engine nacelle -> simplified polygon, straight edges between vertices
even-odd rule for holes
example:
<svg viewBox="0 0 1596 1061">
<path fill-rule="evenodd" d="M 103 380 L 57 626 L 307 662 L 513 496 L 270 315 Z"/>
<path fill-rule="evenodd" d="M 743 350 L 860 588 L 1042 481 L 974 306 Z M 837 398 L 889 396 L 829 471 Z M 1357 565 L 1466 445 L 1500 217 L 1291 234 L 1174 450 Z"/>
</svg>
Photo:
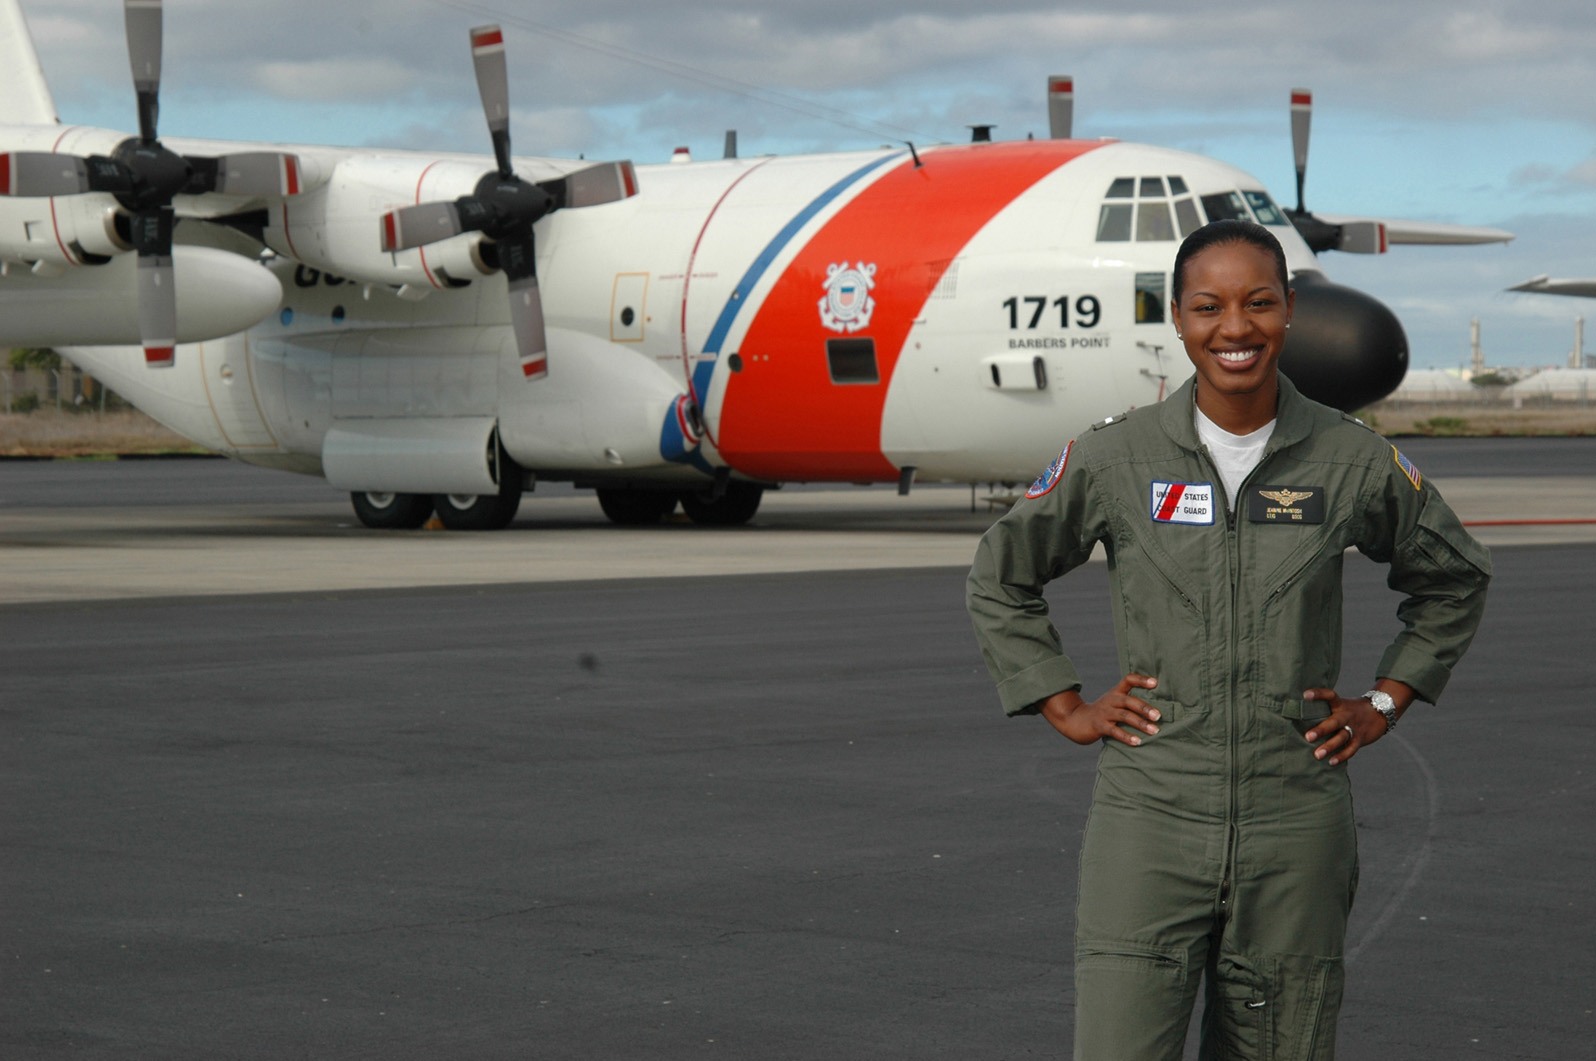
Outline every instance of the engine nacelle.
<svg viewBox="0 0 1596 1061">
<path fill-rule="evenodd" d="M 46 268 L 100 264 L 133 248 L 118 230 L 119 207 L 109 195 L 82 195 L 47 198 L 20 198 L 0 200 L 0 260 L 29 264 L 44 263 Z"/>
<path fill-rule="evenodd" d="M 484 255 L 484 240 L 477 233 L 469 233 L 415 249 L 424 268 L 438 287 L 463 287 L 473 281 L 497 272 L 497 265 L 490 265 Z"/>
</svg>

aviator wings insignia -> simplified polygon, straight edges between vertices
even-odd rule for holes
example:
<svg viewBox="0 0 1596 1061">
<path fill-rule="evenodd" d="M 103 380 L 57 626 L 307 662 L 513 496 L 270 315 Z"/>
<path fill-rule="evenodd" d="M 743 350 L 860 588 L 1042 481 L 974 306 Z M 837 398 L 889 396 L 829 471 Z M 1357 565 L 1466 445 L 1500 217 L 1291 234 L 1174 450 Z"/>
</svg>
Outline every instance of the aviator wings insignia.
<svg viewBox="0 0 1596 1061">
<path fill-rule="evenodd" d="M 1262 490 L 1258 491 L 1260 495 L 1279 504 L 1283 507 L 1290 507 L 1300 501 L 1308 499 L 1312 496 L 1311 492 L 1300 492 L 1287 489 L 1279 490 Z"/>
</svg>

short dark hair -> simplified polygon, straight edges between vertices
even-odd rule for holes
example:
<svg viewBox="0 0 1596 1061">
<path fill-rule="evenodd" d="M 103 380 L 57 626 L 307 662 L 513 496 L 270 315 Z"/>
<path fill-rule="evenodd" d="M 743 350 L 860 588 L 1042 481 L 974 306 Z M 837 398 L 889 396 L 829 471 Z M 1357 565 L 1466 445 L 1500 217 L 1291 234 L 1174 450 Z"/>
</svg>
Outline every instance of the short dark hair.
<svg viewBox="0 0 1596 1061">
<path fill-rule="evenodd" d="M 1270 253 L 1274 257 L 1283 291 L 1289 290 L 1289 274 L 1283 249 L 1277 238 L 1262 225 L 1244 220 L 1226 219 L 1210 223 L 1192 232 L 1181 244 L 1174 261 L 1172 283 L 1172 299 L 1178 304 L 1182 296 L 1184 268 L 1190 260 L 1206 249 L 1223 244 L 1246 243 Z"/>
</svg>

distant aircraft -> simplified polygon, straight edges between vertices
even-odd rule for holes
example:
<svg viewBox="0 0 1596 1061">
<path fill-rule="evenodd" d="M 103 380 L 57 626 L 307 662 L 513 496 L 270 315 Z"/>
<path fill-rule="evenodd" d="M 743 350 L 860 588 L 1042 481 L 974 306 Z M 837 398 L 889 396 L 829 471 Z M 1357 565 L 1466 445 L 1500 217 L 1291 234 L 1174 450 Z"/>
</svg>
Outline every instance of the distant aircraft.
<svg viewBox="0 0 1596 1061">
<path fill-rule="evenodd" d="M 1596 297 L 1596 278 L 1570 279 L 1554 279 L 1545 273 L 1505 290 L 1585 297 Z"/>
<path fill-rule="evenodd" d="M 16 0 L 0 0 L 0 147 L 0 343 L 51 344 L 162 422 L 202 445 L 252 463 L 320 475 L 347 492 L 367 526 L 416 527 L 434 513 L 450 528 L 503 527 L 537 478 L 595 487 L 606 515 L 620 523 L 656 523 L 679 504 L 696 523 L 743 523 L 755 513 L 764 489 L 783 482 L 1027 481 L 1095 418 L 1162 398 L 1192 371 L 1167 320 L 1170 266 L 1179 240 L 1208 220 L 1254 218 L 1281 238 L 1298 296 L 1283 368 L 1309 395 L 1351 409 L 1390 393 L 1406 372 L 1407 342 L 1395 315 L 1374 299 L 1325 279 L 1316 251 L 1379 253 L 1398 242 L 1487 242 L 1512 238 L 1499 230 L 1312 215 L 1302 205 L 1311 99 L 1300 89 L 1291 98 L 1299 206 L 1284 211 L 1253 176 L 1203 156 L 1146 145 L 1069 139 L 1072 84 L 1050 81 L 1051 140 L 928 146 L 811 156 L 734 158 L 645 167 L 511 156 L 506 61 L 498 27 L 472 29 L 469 42 L 493 147 L 493 157 L 157 139 L 162 20 L 159 0 L 125 0 L 140 135 L 59 125 Z M 134 318 L 143 349 L 91 345 L 130 340 Z"/>
</svg>

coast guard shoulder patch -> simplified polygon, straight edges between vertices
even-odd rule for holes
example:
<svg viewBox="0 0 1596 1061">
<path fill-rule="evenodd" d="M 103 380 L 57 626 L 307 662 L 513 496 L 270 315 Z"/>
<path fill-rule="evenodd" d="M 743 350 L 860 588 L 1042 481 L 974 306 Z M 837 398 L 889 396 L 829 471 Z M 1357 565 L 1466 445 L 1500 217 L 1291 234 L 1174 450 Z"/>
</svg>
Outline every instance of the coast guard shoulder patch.
<svg viewBox="0 0 1596 1061">
<path fill-rule="evenodd" d="M 1198 525 L 1212 525 L 1214 521 L 1214 489 L 1212 483 L 1177 483 L 1154 481 L 1151 485 L 1151 519 L 1156 522 Z"/>
<path fill-rule="evenodd" d="M 1421 489 L 1422 476 L 1418 469 L 1396 447 L 1392 446 L 1395 462 L 1412 484 L 1416 490 Z"/>
<path fill-rule="evenodd" d="M 1043 496 L 1052 490 L 1060 480 L 1065 469 L 1073 442 L 1067 444 L 1061 453 L 1036 480 L 1027 490 L 1025 496 L 1029 499 L 1034 499 Z"/>
</svg>

